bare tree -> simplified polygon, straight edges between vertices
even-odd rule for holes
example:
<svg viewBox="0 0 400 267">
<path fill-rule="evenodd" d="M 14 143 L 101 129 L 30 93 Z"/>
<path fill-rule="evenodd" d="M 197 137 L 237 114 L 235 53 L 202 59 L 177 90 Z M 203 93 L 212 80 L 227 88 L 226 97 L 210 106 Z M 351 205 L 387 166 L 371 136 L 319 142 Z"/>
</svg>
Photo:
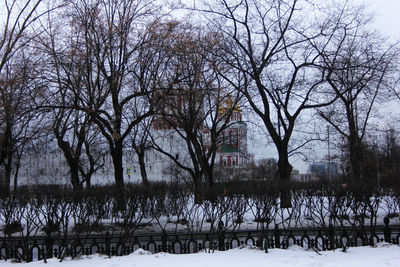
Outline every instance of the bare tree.
<svg viewBox="0 0 400 267">
<path fill-rule="evenodd" d="M 154 109 L 154 111 L 157 110 L 160 104 L 164 100 L 159 92 L 161 90 L 160 85 L 162 79 L 169 71 L 169 61 L 168 50 L 174 42 L 173 26 L 176 24 L 172 23 L 167 28 L 160 20 L 153 23 L 147 28 L 146 39 L 145 41 L 138 50 L 138 58 L 136 72 L 135 74 L 140 81 L 140 85 L 151 89 L 149 92 L 149 98 Z M 132 139 L 131 144 L 137 156 L 143 184 L 148 185 L 148 177 L 146 169 L 146 163 L 145 156 L 150 150 L 152 146 L 150 134 L 154 124 L 154 114 L 150 114 L 152 115 L 145 118 L 139 123 L 135 125 L 132 131 Z M 138 112 L 132 109 L 131 109 L 132 114 Z M 145 105 L 143 108 L 147 108 Z"/>
<path fill-rule="evenodd" d="M 346 149 L 349 154 L 350 169 L 352 179 L 358 181 L 363 179 L 362 168 L 362 164 L 365 160 L 364 155 L 367 150 L 365 139 L 369 129 L 371 118 L 374 114 L 374 108 L 387 89 L 391 88 L 393 83 L 392 75 L 396 67 L 398 59 L 398 50 L 395 45 L 390 44 L 382 38 L 373 33 L 368 32 L 367 25 L 368 27 L 368 17 L 361 8 L 355 15 L 356 24 L 345 26 L 345 31 L 340 32 L 336 37 L 339 41 L 340 45 L 328 53 L 324 53 L 323 67 L 328 73 L 327 78 L 332 94 L 337 96 L 338 100 L 334 105 L 324 108 L 318 109 L 318 114 L 346 140 Z"/>
<path fill-rule="evenodd" d="M 213 172 L 217 152 L 224 132 L 232 122 L 231 117 L 233 110 L 238 108 L 239 94 L 231 92 L 216 70 L 224 67 L 213 54 L 219 49 L 220 41 L 214 33 L 205 33 L 189 24 L 169 22 L 161 26 L 161 32 L 168 30 L 174 33 L 169 36 L 173 41 L 169 47 L 163 47 L 167 50 L 165 75 L 161 77 L 159 95 L 162 100 L 159 105 L 158 113 L 154 120 L 153 147 L 174 162 L 181 169 L 189 173 L 193 183 L 196 193 L 200 193 L 202 183 L 206 183 L 207 187 L 212 187 L 214 181 Z M 176 142 L 174 150 L 162 146 L 164 140 L 172 140 Z"/>
<path fill-rule="evenodd" d="M 143 184 L 146 186 L 149 184 L 148 177 L 146 169 L 146 164 L 145 155 L 151 148 L 150 131 L 153 124 L 153 117 L 149 117 L 137 125 L 133 131 L 132 142 L 132 146 L 137 156 L 141 175 Z"/>
<path fill-rule="evenodd" d="M 302 114 L 311 109 L 328 105 L 334 102 L 336 96 L 328 96 L 323 94 L 323 86 L 327 73 L 319 71 L 318 66 L 322 59 L 322 54 L 327 47 L 336 45 L 333 38 L 333 34 L 340 30 L 341 24 L 351 22 L 351 16 L 340 16 L 340 13 L 329 13 L 319 4 L 309 1 L 296 0 L 290 1 L 236 1 L 222 0 L 197 9 L 203 14 L 213 28 L 222 33 L 226 40 L 227 45 L 226 50 L 230 56 L 225 58 L 230 65 L 236 70 L 236 74 L 224 75 L 233 87 L 243 93 L 254 111 L 262 121 L 272 140 L 278 153 L 278 161 L 279 175 L 281 181 L 289 181 L 292 167 L 289 161 L 290 152 L 296 150 L 292 142 L 292 138 Z M 290 207 L 290 192 L 285 185 L 281 193 L 281 207 Z"/>
<path fill-rule="evenodd" d="M 60 148 L 69 167 L 70 181 L 74 189 L 81 190 L 84 182 L 90 188 L 91 176 L 104 165 L 104 159 L 107 149 L 98 149 L 100 136 L 99 130 L 95 128 L 93 120 L 83 107 L 90 101 L 89 92 L 93 92 L 99 82 L 99 73 L 93 66 L 95 56 L 90 49 L 86 49 L 84 32 L 74 27 L 68 29 L 69 21 L 60 20 L 60 15 L 56 13 L 53 17 L 49 16 L 47 26 L 44 34 L 36 39 L 47 59 L 42 63 L 46 65 L 43 69 L 43 78 L 50 89 L 43 96 L 43 103 L 37 103 L 38 107 L 49 111 L 50 128 Z"/>
<path fill-rule="evenodd" d="M 69 30 L 71 34 L 69 37 L 77 47 L 71 47 L 68 57 L 78 53 L 76 59 L 85 62 L 79 70 L 73 70 L 74 72 L 81 71 L 85 74 L 82 78 L 85 86 L 81 88 L 75 87 L 73 91 L 74 97 L 68 108 L 84 111 L 88 115 L 87 119 L 97 125 L 107 144 L 113 161 L 116 185 L 121 188 L 124 182 L 123 177 L 123 163 L 122 159 L 125 142 L 134 127 L 145 118 L 152 114 L 149 94 L 152 89 L 141 75 L 138 53 L 139 49 L 146 41 L 146 27 L 154 9 L 153 1 L 138 1 L 85 0 L 70 2 L 66 14 L 66 19 L 71 22 Z"/>
<path fill-rule="evenodd" d="M 23 54 L 22 50 L 26 48 L 28 44 L 36 35 L 33 27 L 40 17 L 54 9 L 52 8 L 46 8 L 39 10 L 44 1 L 38 0 L 19 1 L 15 0 L 4 0 L 1 5 L 2 7 L 1 13 L 2 17 L 0 32 L 0 66 L 2 101 L 2 119 L 4 124 L 1 135 L 1 142 L 0 165 L 7 164 L 9 167 L 12 161 L 10 151 L 14 151 L 16 142 L 16 135 L 15 131 L 20 131 L 13 128 L 16 122 L 15 118 L 21 115 L 21 110 L 25 108 L 15 106 L 21 99 L 21 92 L 17 88 L 21 89 L 33 77 L 23 77 L 17 72 L 21 71 L 25 74 L 31 74 L 30 65 L 21 66 L 28 61 L 23 58 L 22 64 L 16 64 L 19 57 Z M 9 175 L 6 174 L 6 188 L 9 189 Z M 20 129 L 27 129 L 25 126 Z M 13 115 L 12 112 L 19 113 Z M 10 168 L 6 166 L 6 169 Z"/>
<path fill-rule="evenodd" d="M 7 61 L 0 76 L 0 127 L 2 134 L 1 152 L 0 165 L 4 166 L 5 170 L 5 177 L 3 186 L 6 191 L 10 189 L 11 171 L 14 170 L 14 189 L 16 191 L 19 166 L 21 157 L 24 151 L 25 144 L 31 140 L 40 130 L 41 124 L 40 122 L 43 114 L 31 112 L 33 108 L 34 99 L 40 96 L 39 93 L 43 89 L 43 85 L 37 79 L 38 71 L 38 64 L 34 62 L 32 56 L 28 57 L 22 51 L 18 51 L 18 58 L 14 53 L 14 58 Z"/>
<path fill-rule="evenodd" d="M 102 168 L 104 167 L 105 163 L 105 157 L 108 151 L 105 147 L 104 141 L 101 137 L 100 130 L 91 123 L 87 128 L 88 133 L 89 133 L 86 137 L 84 141 L 84 148 L 85 155 L 80 161 L 79 170 L 84 182 L 86 183 L 86 187 L 91 187 L 91 179 L 94 174 Z"/>
</svg>

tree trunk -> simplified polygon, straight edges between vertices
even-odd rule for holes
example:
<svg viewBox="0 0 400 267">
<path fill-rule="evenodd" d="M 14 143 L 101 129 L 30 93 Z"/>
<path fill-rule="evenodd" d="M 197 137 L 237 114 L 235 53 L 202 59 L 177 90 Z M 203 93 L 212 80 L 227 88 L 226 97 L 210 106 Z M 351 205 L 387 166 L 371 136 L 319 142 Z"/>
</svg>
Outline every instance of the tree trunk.
<svg viewBox="0 0 400 267">
<path fill-rule="evenodd" d="M 20 165 L 21 155 L 18 155 L 18 157 L 15 168 L 14 183 L 14 185 L 13 190 L 15 194 L 17 192 L 18 180 L 19 171 Z"/>
<path fill-rule="evenodd" d="M 116 191 L 116 209 L 120 211 L 124 211 L 125 209 L 125 192 L 123 176 L 123 155 L 122 142 L 118 141 L 115 144 L 114 149 L 111 150 L 111 154 L 113 161 L 114 168 L 114 172 Z"/>
<path fill-rule="evenodd" d="M 13 150 L 11 132 L 11 128 L 9 124 L 7 122 L 6 127 L 6 128 L 2 136 L 2 141 L 0 155 L 0 164 L 2 164 L 3 162 L 4 168 L 4 178 L 2 187 L 3 193 L 7 194 L 7 196 L 10 192 L 11 173 Z"/>
<path fill-rule="evenodd" d="M 203 201 L 203 195 L 201 174 L 197 173 L 195 173 L 193 177 L 194 187 L 195 204 L 201 204 Z"/>
<path fill-rule="evenodd" d="M 62 140 L 62 139 L 56 132 L 56 137 L 58 141 L 58 145 L 61 149 L 63 152 L 68 165 L 70 170 L 70 181 L 74 190 L 80 190 L 82 189 L 82 185 L 79 180 L 79 168 L 78 164 L 79 156 L 75 156 L 72 154 L 72 150 L 70 144 L 67 142 Z"/>
<path fill-rule="evenodd" d="M 1 146 L 0 157 L 0 165 L 3 161 L 6 166 L 6 160 L 9 154 L 9 150 L 11 141 L 11 128 L 9 124 L 7 123 L 3 134 L 0 135 Z"/>
<path fill-rule="evenodd" d="M 139 164 L 140 168 L 141 178 L 142 176 L 142 181 L 145 186 L 148 186 L 149 182 L 148 181 L 146 168 L 145 161 L 145 152 L 143 151 L 137 153 L 138 157 Z"/>
<path fill-rule="evenodd" d="M 362 142 L 361 141 L 358 135 L 358 132 L 356 124 L 354 117 L 350 111 L 350 107 L 348 107 L 346 112 L 351 113 L 348 115 L 349 131 L 349 136 L 348 136 L 350 160 L 351 170 L 351 176 L 352 180 L 357 182 L 361 181 L 361 163 L 363 160 Z"/>
<path fill-rule="evenodd" d="M 77 162 L 73 157 L 69 156 L 66 155 L 67 162 L 70 170 L 70 180 L 74 191 L 75 190 L 80 190 L 82 189 L 82 185 L 79 180 L 79 170 Z"/>
<path fill-rule="evenodd" d="M 280 190 L 281 208 L 288 208 L 292 207 L 291 202 L 291 194 L 289 185 L 292 168 L 291 164 L 289 163 L 287 150 L 283 149 L 279 150 L 278 170 L 280 182 Z"/>
<path fill-rule="evenodd" d="M 111 149 L 111 154 L 113 161 L 114 168 L 115 184 L 119 189 L 123 189 L 124 185 L 123 172 L 123 155 L 122 142 L 117 141 L 119 142 L 115 142 L 115 146 L 112 151 Z"/>
<path fill-rule="evenodd" d="M 205 179 L 204 180 L 204 193 L 206 193 L 207 197 L 208 200 L 213 201 L 214 201 L 216 197 L 216 193 L 213 189 L 214 182 L 213 167 L 205 163 L 204 170 Z"/>
<path fill-rule="evenodd" d="M 6 161 L 7 163 L 5 165 L 5 176 L 4 183 L 4 187 L 3 189 L 5 194 L 6 192 L 7 196 L 10 192 L 10 189 L 11 173 L 12 156 L 8 155 Z M 8 154 L 10 154 L 9 152 Z"/>
<path fill-rule="evenodd" d="M 87 174 L 85 177 L 86 188 L 90 188 L 91 186 L 91 178 L 92 174 Z"/>
<path fill-rule="evenodd" d="M 351 144 L 350 145 L 350 157 L 351 171 L 352 179 L 357 182 L 362 180 L 361 169 L 361 162 L 363 161 L 363 157 L 362 146 L 356 142 Z"/>
<path fill-rule="evenodd" d="M 80 190 L 82 189 L 82 185 L 79 180 L 79 172 L 78 165 L 74 160 L 73 162 L 69 162 L 70 170 L 71 173 L 70 174 L 71 183 L 74 190 Z"/>
<path fill-rule="evenodd" d="M 205 170 L 205 172 L 207 176 L 207 184 L 208 182 L 207 187 L 210 189 L 212 189 L 214 184 L 214 177 L 213 168 L 212 166 L 208 166 Z"/>
</svg>

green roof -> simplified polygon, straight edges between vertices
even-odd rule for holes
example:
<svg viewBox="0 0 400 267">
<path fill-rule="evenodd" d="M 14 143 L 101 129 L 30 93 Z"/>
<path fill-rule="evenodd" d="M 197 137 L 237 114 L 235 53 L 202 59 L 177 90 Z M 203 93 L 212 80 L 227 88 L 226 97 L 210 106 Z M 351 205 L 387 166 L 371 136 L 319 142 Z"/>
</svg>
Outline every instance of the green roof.
<svg viewBox="0 0 400 267">
<path fill-rule="evenodd" d="M 221 148 L 221 152 L 224 153 L 239 152 L 239 150 L 234 147 L 230 145 L 222 145 Z"/>
</svg>

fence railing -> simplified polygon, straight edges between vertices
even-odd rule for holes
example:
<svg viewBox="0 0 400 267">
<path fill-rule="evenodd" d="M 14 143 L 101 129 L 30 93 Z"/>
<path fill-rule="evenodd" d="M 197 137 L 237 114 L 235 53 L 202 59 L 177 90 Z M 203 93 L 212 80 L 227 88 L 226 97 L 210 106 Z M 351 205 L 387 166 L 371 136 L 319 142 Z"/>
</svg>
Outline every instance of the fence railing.
<svg viewBox="0 0 400 267">
<path fill-rule="evenodd" d="M 28 262 L 56 257 L 60 259 L 67 257 L 73 258 L 98 253 L 110 256 L 118 256 L 127 255 L 140 248 L 147 250 L 154 253 L 165 252 L 178 254 L 189 253 L 195 253 L 201 251 L 227 250 L 247 244 L 267 251 L 272 248 L 287 248 L 292 245 L 297 245 L 309 249 L 320 250 L 345 249 L 349 247 L 372 245 L 383 241 L 399 245 L 400 233 L 400 225 L 394 226 L 389 226 L 389 222 L 385 220 L 385 225 L 372 228 L 357 229 L 348 227 L 335 228 L 331 225 L 325 229 L 304 228 L 300 229 L 281 229 L 276 225 L 274 229 L 264 230 L 238 231 L 226 231 L 222 228 L 213 232 L 201 233 L 169 232 L 128 235 L 123 235 L 116 233 L 109 233 L 86 236 L 56 236 L 58 235 L 29 237 L 9 236 L 0 238 L 0 260 L 6 260 L 13 259 L 20 262 Z"/>
</svg>

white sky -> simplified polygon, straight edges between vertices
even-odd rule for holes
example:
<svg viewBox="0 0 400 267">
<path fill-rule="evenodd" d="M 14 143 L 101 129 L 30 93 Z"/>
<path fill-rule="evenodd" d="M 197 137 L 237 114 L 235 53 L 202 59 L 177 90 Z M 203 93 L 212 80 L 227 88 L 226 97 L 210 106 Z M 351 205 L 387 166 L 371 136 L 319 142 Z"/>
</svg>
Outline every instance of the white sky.
<svg viewBox="0 0 400 267">
<path fill-rule="evenodd" d="M 366 5 L 370 10 L 374 12 L 375 16 L 373 23 L 376 26 L 377 30 L 381 31 L 384 35 L 388 35 L 396 40 L 400 39 L 400 0 L 365 0 Z"/>
</svg>

